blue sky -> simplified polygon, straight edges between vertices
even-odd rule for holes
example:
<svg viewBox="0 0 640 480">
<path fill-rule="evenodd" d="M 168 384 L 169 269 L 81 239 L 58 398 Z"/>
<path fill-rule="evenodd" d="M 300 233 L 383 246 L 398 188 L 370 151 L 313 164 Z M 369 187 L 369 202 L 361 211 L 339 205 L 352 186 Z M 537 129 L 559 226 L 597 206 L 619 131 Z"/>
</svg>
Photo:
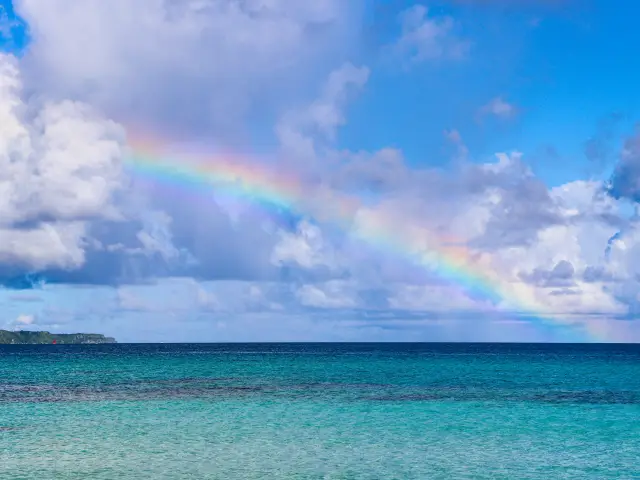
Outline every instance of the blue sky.
<svg viewBox="0 0 640 480">
<path fill-rule="evenodd" d="M 619 115 L 611 148 L 619 147 L 622 135 L 634 129 L 640 106 L 635 86 L 640 82 L 640 69 L 634 65 L 630 56 L 633 46 L 640 44 L 640 32 L 634 26 L 634 10 L 640 11 L 640 7 L 629 1 L 623 9 L 603 1 L 590 0 L 583 2 L 532 2 L 522 7 L 505 7 L 504 2 L 432 2 L 427 6 L 434 15 L 449 15 L 460 20 L 459 30 L 472 44 L 473 57 L 452 65 L 439 63 L 409 67 L 411 73 L 388 66 L 380 56 L 381 47 L 399 33 L 398 11 L 412 6 L 412 2 L 372 1 L 366 3 L 359 47 L 352 57 L 378 65 L 357 101 L 349 107 L 349 121 L 340 132 L 339 144 L 345 148 L 374 150 L 393 145 L 402 148 L 410 162 L 442 166 L 448 164 L 447 150 L 443 148 L 441 131 L 454 128 L 465 134 L 465 140 L 477 159 L 484 159 L 499 150 L 517 149 L 533 156 L 537 173 L 549 184 L 554 186 L 594 172 L 584 154 L 585 143 L 598 133 L 599 125 L 613 114 Z M 11 37 L 3 35 L 2 48 L 19 56 L 29 47 L 28 25 L 14 10 L 12 0 L 3 0 L 0 4 L 11 24 Z M 476 114 L 479 104 L 491 97 L 503 97 L 521 110 L 521 115 L 509 122 L 479 120 Z M 259 139 L 269 142 L 270 129 L 259 123 L 254 128 Z M 548 152 L 550 146 L 562 159 L 561 165 L 541 152 Z M 610 169 L 596 173 L 610 173 Z"/>
<path fill-rule="evenodd" d="M 0 44 L 3 50 L 19 55 L 28 44 L 28 40 L 27 27 L 23 20 L 15 13 L 12 0 L 1 0 L 0 7 L 2 14 L 3 22 L 7 27 L 2 33 Z"/>
<path fill-rule="evenodd" d="M 515 149 L 532 154 L 551 146 L 561 155 L 563 167 L 559 168 L 558 162 L 541 158 L 536 171 L 548 184 L 557 185 L 585 175 L 584 143 L 597 133 L 599 123 L 614 112 L 626 116 L 617 129 L 617 141 L 623 133 L 631 131 L 638 117 L 638 99 L 636 87 L 640 78 L 640 69 L 634 65 L 630 57 L 634 45 L 640 45 L 640 32 L 635 28 L 633 11 L 640 7 L 628 1 L 623 9 L 609 2 L 588 2 L 570 2 L 564 7 L 531 6 L 522 12 L 515 8 L 499 13 L 505 6 L 443 9 L 465 20 L 464 30 L 473 43 L 472 59 L 452 65 L 432 64 L 413 67 L 410 76 L 391 69 L 374 72 L 361 99 L 350 109 L 350 122 L 342 131 L 341 140 L 352 148 L 357 146 L 372 149 L 391 144 L 400 145 L 412 161 L 446 163 L 448 159 L 440 150 L 442 129 L 456 128 L 463 134 L 470 149 L 479 157 L 488 156 L 499 150 Z M 511 122 L 479 122 L 475 115 L 478 106 L 493 96 L 501 96 L 518 106 L 522 113 Z"/>
<path fill-rule="evenodd" d="M 0 144 L 7 172 L 2 180 L 8 199 L 0 208 L 4 320 L 0 328 L 98 330 L 128 341 L 200 340 L 515 340 L 548 341 L 575 339 L 637 341 L 640 333 L 635 315 L 640 301 L 636 268 L 640 255 L 634 207 L 639 198 L 640 142 L 637 138 L 639 69 L 632 60 L 640 39 L 634 20 L 640 7 L 631 2 L 529 0 L 525 2 L 445 0 L 426 2 L 321 0 L 313 4 L 280 0 L 261 10 L 249 0 L 230 8 L 227 0 L 106 4 L 97 0 L 3 1 L 1 112 L 6 131 Z M 184 186 L 182 193 L 131 175 L 125 168 L 132 131 L 141 128 L 164 140 L 166 148 L 184 138 L 212 157 L 221 148 L 237 153 L 239 160 L 284 172 L 309 190 L 309 198 L 295 207 L 309 215 L 276 214 L 243 199 L 225 199 Z M 409 245 L 424 239 L 440 257 L 450 239 L 465 248 L 458 278 L 446 280 L 426 252 L 409 253 Z M 346 227 L 328 224 L 313 214 L 330 204 L 321 196 L 351 195 L 362 204 Z M 385 225 L 405 248 L 392 253 L 360 240 L 358 234 L 369 217 Z M 482 281 L 501 294 L 504 302 L 491 307 L 467 289 L 471 272 L 481 272 Z M 549 319 L 558 328 L 538 327 L 531 314 Z"/>
<path fill-rule="evenodd" d="M 516 149 L 531 154 L 553 147 L 563 159 L 561 169 L 557 163 L 541 157 L 536 172 L 553 186 L 585 175 L 587 160 L 584 154 L 584 143 L 598 133 L 599 123 L 613 114 L 621 114 L 612 147 L 619 146 L 621 137 L 632 130 L 638 117 L 639 104 L 636 87 L 640 81 L 640 70 L 632 61 L 633 46 L 640 44 L 640 32 L 635 27 L 634 18 L 640 7 L 628 1 L 623 8 L 604 1 L 589 0 L 584 2 L 530 2 L 524 7 L 505 7 L 505 2 L 430 2 L 429 9 L 436 15 L 451 15 L 461 23 L 459 29 L 472 43 L 473 57 L 453 65 L 440 62 L 410 67 L 410 74 L 384 64 L 380 57 L 380 47 L 399 33 L 397 13 L 413 4 L 405 1 L 367 1 L 359 46 L 351 57 L 378 65 L 357 101 L 349 106 L 349 122 L 340 131 L 339 144 L 345 148 L 375 150 L 391 145 L 401 147 L 411 163 L 444 165 L 448 162 L 447 151 L 442 148 L 442 131 L 455 128 L 465 135 L 466 142 L 478 159 L 489 156 L 500 150 Z M 11 0 L 1 0 L 0 5 L 11 24 L 11 37 L 3 35 L 2 48 L 19 56 L 28 48 L 27 23 L 16 14 Z M 521 115 L 509 122 L 479 121 L 475 114 L 479 104 L 495 96 L 503 97 L 521 110 Z M 254 127 L 259 137 L 266 140 L 271 130 L 260 123 Z"/>
</svg>

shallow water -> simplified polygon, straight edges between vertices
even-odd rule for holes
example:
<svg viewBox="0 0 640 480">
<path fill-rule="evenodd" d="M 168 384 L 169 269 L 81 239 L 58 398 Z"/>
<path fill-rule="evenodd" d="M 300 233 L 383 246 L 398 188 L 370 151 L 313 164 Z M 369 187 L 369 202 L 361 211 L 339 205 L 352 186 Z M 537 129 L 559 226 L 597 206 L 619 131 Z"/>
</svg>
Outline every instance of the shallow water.
<svg viewBox="0 0 640 480">
<path fill-rule="evenodd" d="M 251 479 L 256 478 L 319 479 L 640 479 L 640 346 L 562 345 L 325 344 L 239 345 L 174 345 L 0 346 L 0 479 Z"/>
</svg>

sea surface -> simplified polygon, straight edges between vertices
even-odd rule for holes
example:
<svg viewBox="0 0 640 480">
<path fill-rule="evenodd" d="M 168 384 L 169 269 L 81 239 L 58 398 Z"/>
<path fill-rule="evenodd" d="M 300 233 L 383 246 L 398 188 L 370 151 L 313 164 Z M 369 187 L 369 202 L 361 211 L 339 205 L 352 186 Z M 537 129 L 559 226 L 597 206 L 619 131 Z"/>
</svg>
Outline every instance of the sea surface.
<svg viewBox="0 0 640 480">
<path fill-rule="evenodd" d="M 0 346 L 0 479 L 385 479 L 640 479 L 640 346 L 615 345 L 436 344 L 142 344 L 68 345 Z"/>
</svg>

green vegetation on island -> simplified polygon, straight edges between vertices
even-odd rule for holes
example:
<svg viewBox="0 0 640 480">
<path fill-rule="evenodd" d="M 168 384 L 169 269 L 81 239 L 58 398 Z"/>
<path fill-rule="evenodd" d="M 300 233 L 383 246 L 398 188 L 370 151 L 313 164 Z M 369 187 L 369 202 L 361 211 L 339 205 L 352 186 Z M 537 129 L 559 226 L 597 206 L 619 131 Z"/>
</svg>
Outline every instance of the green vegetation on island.
<svg viewBox="0 0 640 480">
<path fill-rule="evenodd" d="M 94 344 L 117 343 L 115 339 L 111 337 L 106 337 L 100 334 L 87 333 L 65 334 L 54 334 L 44 331 L 14 331 L 0 330 L 0 344 Z"/>
</svg>

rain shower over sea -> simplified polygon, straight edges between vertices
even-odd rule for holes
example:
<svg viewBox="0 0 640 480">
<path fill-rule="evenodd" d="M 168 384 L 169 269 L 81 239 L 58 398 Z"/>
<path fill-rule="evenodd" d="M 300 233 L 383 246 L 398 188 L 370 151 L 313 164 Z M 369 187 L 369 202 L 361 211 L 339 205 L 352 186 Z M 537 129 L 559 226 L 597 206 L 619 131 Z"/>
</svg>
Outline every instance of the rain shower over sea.
<svg viewBox="0 0 640 480">
<path fill-rule="evenodd" d="M 3 480 L 32 479 L 539 479 L 640 479 L 640 346 L 625 345 L 493 344 L 138 344 L 107 344 L 103 345 L 0 345 L 0 476 Z"/>
</svg>

